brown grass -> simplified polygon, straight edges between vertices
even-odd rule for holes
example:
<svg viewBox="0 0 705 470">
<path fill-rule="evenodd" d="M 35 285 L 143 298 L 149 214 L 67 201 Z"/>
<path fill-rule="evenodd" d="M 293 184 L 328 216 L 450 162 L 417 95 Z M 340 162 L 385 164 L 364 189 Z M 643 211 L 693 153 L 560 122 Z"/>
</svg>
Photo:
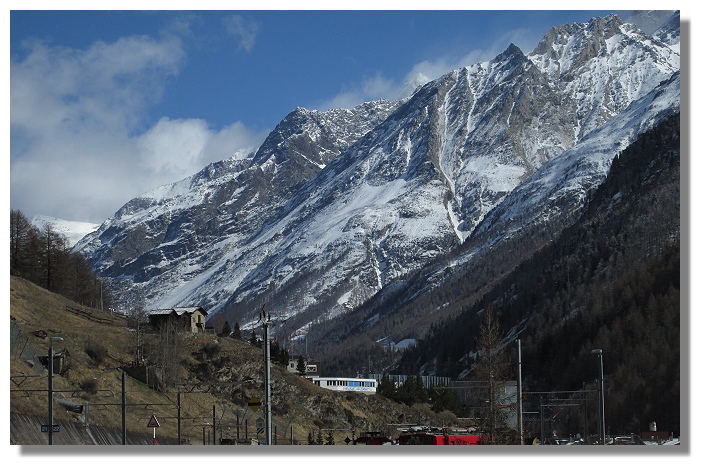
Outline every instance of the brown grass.
<svg viewBox="0 0 705 470">
<path fill-rule="evenodd" d="M 55 396 L 79 403 L 89 402 L 90 424 L 121 429 L 121 366 L 134 358 L 137 335 L 124 318 L 78 305 L 23 280 L 12 277 L 10 289 L 10 317 L 18 323 L 39 354 L 47 354 L 49 337 L 60 336 L 65 341 L 53 343 L 55 348 L 68 350 L 68 370 L 54 379 Z M 182 379 L 186 386 L 181 396 L 182 410 L 182 437 L 193 443 L 201 443 L 205 431 L 210 436 L 214 405 L 216 410 L 217 436 L 235 435 L 236 414 L 249 424 L 248 436 L 253 437 L 255 420 L 263 416 L 262 411 L 254 412 L 246 405 L 252 396 L 263 398 L 263 352 L 243 341 L 209 335 L 187 335 L 185 349 L 177 359 L 182 365 Z M 280 443 L 289 443 L 292 435 L 299 444 L 306 444 L 308 433 L 332 429 L 336 444 L 344 444 L 354 420 L 357 436 L 363 431 L 397 432 L 394 423 L 416 421 L 419 414 L 427 425 L 458 425 L 451 413 L 432 413 L 427 405 L 418 405 L 412 408 L 395 403 L 380 396 L 333 392 L 323 389 L 277 365 L 272 365 L 273 421 Z M 156 435 L 177 438 L 177 391 L 173 388 L 159 392 L 128 376 L 126 380 L 127 412 L 126 425 L 130 432 L 151 432 L 147 425 L 152 414 L 156 415 L 160 424 Z M 47 416 L 46 370 L 40 377 L 34 377 L 31 368 L 19 358 L 11 357 L 11 412 L 36 416 Z M 55 405 L 55 420 L 81 421 L 81 417 Z M 207 382 L 197 372 L 206 370 L 214 377 Z M 43 339 L 32 334 L 36 330 L 45 330 L 48 336 Z M 66 306 L 91 314 L 73 314 Z"/>
</svg>

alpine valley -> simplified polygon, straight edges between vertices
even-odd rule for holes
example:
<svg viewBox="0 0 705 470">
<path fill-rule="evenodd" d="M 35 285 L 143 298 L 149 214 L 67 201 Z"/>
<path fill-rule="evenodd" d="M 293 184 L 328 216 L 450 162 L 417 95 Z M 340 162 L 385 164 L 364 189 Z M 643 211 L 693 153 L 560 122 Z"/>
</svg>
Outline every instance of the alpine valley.
<svg viewBox="0 0 705 470">
<path fill-rule="evenodd" d="M 262 305 L 275 319 L 277 341 L 295 346 L 294 354 L 304 352 L 299 342 L 305 335 L 309 356 L 324 358 L 326 374 L 347 376 L 368 368 L 379 372 L 397 367 L 412 373 L 464 376 L 463 359 L 471 356 L 478 313 L 491 305 L 500 315 L 507 343 L 524 331 L 529 352 L 537 357 L 549 333 L 568 326 L 615 280 L 604 273 L 609 262 L 645 265 L 680 244 L 679 194 L 680 18 L 678 11 L 659 29 L 648 35 L 615 15 L 552 28 L 530 53 L 511 44 L 494 59 L 455 70 L 420 87 L 405 100 L 368 102 L 349 110 L 314 111 L 298 108 L 285 117 L 256 151 L 242 151 L 182 181 L 156 189 L 130 201 L 76 245 L 100 275 L 110 280 L 118 306 L 142 305 L 145 309 L 200 305 L 210 313 L 210 324 L 236 323 L 247 331 L 257 326 Z M 602 227 L 626 227 L 640 216 L 636 206 L 656 184 L 664 192 L 648 209 L 665 233 L 635 232 L 627 242 Z M 635 258 L 619 259 L 613 250 L 593 261 L 596 249 L 569 261 L 555 253 L 575 254 L 592 241 L 616 251 L 620 243 L 639 248 Z M 618 166 L 633 169 L 630 180 L 612 192 L 606 186 Z M 663 134 L 679 135 L 663 156 L 642 139 L 664 140 Z M 403 340 L 414 345 L 415 358 L 384 353 Z M 510 303 L 530 293 L 534 309 L 512 310 Z M 636 146 L 650 157 L 631 164 L 622 156 Z M 549 322 L 538 308 L 557 311 Z M 453 333 L 464 332 L 464 340 L 449 341 Z M 549 286 L 569 293 L 559 299 Z M 586 271 L 603 273 L 600 283 Z"/>
</svg>

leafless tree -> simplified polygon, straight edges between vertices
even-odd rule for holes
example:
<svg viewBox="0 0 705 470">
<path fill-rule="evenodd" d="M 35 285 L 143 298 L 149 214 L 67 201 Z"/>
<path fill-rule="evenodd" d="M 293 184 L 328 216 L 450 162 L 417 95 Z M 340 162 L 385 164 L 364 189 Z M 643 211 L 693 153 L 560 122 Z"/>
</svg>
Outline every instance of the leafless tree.
<svg viewBox="0 0 705 470">
<path fill-rule="evenodd" d="M 477 338 L 477 357 L 474 370 L 475 378 L 484 384 L 479 395 L 479 421 L 481 429 L 484 435 L 488 436 L 488 443 L 499 443 L 499 435 L 497 431 L 506 427 L 507 415 L 506 409 L 501 406 L 501 397 L 502 383 L 510 378 L 511 365 L 508 357 L 502 346 L 502 335 L 498 321 L 491 308 L 487 308 Z"/>
</svg>

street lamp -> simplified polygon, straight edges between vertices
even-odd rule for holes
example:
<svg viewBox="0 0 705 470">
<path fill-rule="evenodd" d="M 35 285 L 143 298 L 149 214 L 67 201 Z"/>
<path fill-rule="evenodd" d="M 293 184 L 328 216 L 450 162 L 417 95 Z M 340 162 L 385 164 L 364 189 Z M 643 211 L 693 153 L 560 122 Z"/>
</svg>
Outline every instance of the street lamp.
<svg viewBox="0 0 705 470">
<path fill-rule="evenodd" d="M 178 444 L 180 445 L 182 444 L 181 431 L 181 395 L 185 388 L 182 384 L 177 387 L 177 428 Z"/>
<path fill-rule="evenodd" d="M 595 349 L 590 352 L 599 356 L 600 372 L 600 388 L 599 392 L 600 414 L 600 436 L 602 440 L 602 444 L 606 445 L 605 418 L 604 384 L 603 357 L 603 353 L 602 349 Z"/>
<path fill-rule="evenodd" d="M 48 444 L 53 445 L 53 365 L 54 361 L 53 342 L 56 341 L 63 341 L 63 337 L 50 337 L 50 344 L 48 352 L 48 423 L 49 421 L 48 430 Z"/>
<path fill-rule="evenodd" d="M 240 408 L 236 410 L 236 425 L 237 423 L 236 430 L 236 437 L 238 444 L 240 441 L 240 420 L 241 416 L 240 413 L 242 412 L 244 417 L 244 413 L 246 413 L 245 409 Z"/>
</svg>

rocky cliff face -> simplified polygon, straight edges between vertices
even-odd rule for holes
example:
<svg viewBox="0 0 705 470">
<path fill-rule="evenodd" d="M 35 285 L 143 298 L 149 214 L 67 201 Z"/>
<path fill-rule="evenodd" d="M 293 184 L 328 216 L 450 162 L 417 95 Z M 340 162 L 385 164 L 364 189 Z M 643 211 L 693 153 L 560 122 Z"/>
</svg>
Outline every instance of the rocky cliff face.
<svg viewBox="0 0 705 470">
<path fill-rule="evenodd" d="M 532 61 L 568 101 L 573 101 L 578 122 L 575 131 L 576 140 L 580 140 L 605 123 L 635 100 L 643 96 L 680 68 L 680 54 L 669 45 L 652 36 L 648 36 L 632 25 L 623 23 L 618 16 L 612 15 L 605 18 L 596 18 L 587 23 L 568 25 L 552 28 L 529 56 Z"/>
<path fill-rule="evenodd" d="M 288 115 L 275 129 L 255 154 L 235 154 L 230 159 L 211 164 L 196 175 L 176 183 L 158 188 L 128 202 L 96 231 L 83 239 L 77 246 L 102 274 L 120 282 L 123 300 L 131 304 L 135 298 L 144 297 L 148 306 L 158 305 L 160 296 L 190 282 L 203 282 L 198 276 L 220 267 L 219 261 L 230 251 L 247 243 L 267 221 L 274 217 L 293 192 L 342 151 L 384 119 L 399 103 L 382 101 L 360 105 L 352 110 L 335 110 L 327 112 L 309 111 L 299 108 Z M 198 302 L 212 307 L 214 302 L 204 299 Z"/>
<path fill-rule="evenodd" d="M 422 268 L 478 233 L 494 243 L 521 226 L 517 213 L 543 220 L 579 206 L 585 194 L 604 178 L 612 156 L 663 115 L 679 107 L 679 54 L 672 35 L 648 36 L 614 16 L 551 29 L 535 50 L 527 55 L 513 45 L 490 61 L 455 70 L 424 86 L 404 102 L 373 101 L 351 110 L 321 112 L 298 109 L 285 118 L 253 155 L 239 155 L 208 167 L 187 180 L 151 192 L 128 203 L 79 245 L 81 250 L 103 275 L 123 280 L 134 292 L 142 292 L 149 308 L 197 303 L 245 326 L 263 303 L 274 313 L 300 327 L 351 310 L 394 281 Z"/>
</svg>

